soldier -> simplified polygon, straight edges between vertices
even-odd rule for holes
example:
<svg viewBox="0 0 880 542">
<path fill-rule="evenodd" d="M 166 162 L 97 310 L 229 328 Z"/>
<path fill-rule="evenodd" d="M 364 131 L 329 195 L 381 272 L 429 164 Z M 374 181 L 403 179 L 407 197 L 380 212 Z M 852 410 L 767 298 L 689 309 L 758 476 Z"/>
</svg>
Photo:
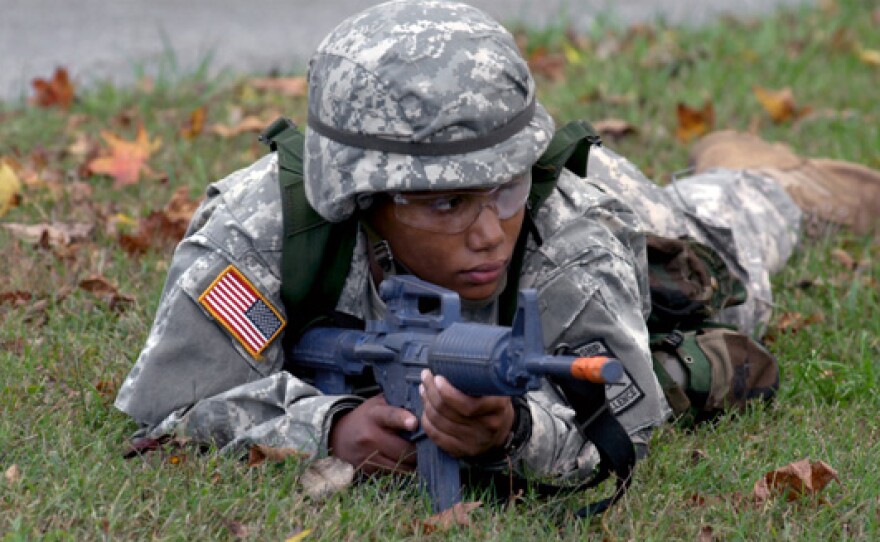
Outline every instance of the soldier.
<svg viewBox="0 0 880 542">
<path fill-rule="evenodd" d="M 628 162 L 603 146 L 591 149 L 586 179 L 564 170 L 552 194 L 531 218 L 525 208 L 531 168 L 553 137 L 554 121 L 537 100 L 534 81 L 509 32 L 481 11 L 460 3 L 402 0 L 373 7 L 344 21 L 323 40 L 311 60 L 304 164 L 307 202 L 331 223 L 357 217 L 357 242 L 336 311 L 362 321 L 381 318 L 385 309 L 375 287 L 391 274 L 410 273 L 459 293 L 466 321 L 497 323 L 499 293 L 505 288 L 517 238 L 528 235 L 518 285 L 538 289 L 547 351 L 563 345 L 576 352 L 605 351 L 625 363 L 624 384 L 608 388 L 609 405 L 642 456 L 653 428 L 669 417 L 669 408 L 652 369 L 646 321 L 650 308 L 645 242 L 645 231 L 671 236 L 690 235 L 716 248 L 749 289 L 749 302 L 723 315 L 749 332 L 767 322 L 770 297 L 768 274 L 783 264 L 797 242 L 800 211 L 779 184 L 760 174 L 715 169 L 660 189 Z M 546 476 L 565 481 L 589 479 L 600 460 L 595 447 L 576 427 L 574 413 L 561 393 L 549 385 L 516 401 L 508 397 L 469 397 L 426 370 L 422 381 L 426 413 L 420 418 L 387 404 L 381 394 L 325 396 L 286 365 L 281 346 L 288 317 L 281 296 L 282 214 L 276 152 L 213 184 L 174 255 L 155 320 L 144 348 L 114 404 L 141 424 L 140 435 L 153 437 L 178 433 L 234 451 L 256 443 L 340 457 L 366 472 L 413 469 L 413 446 L 398 434 L 421 425 L 438 446 L 467 465 L 486 466 L 502 457 L 518 474 Z"/>
</svg>

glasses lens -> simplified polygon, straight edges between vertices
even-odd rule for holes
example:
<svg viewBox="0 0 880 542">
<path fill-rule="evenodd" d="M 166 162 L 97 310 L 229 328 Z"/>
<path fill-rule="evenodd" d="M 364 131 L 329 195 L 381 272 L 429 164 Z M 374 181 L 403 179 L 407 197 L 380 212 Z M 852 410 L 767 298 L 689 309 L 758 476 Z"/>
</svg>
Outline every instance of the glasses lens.
<svg viewBox="0 0 880 542">
<path fill-rule="evenodd" d="M 434 232 L 455 234 L 464 231 L 476 220 L 485 205 L 493 207 L 501 220 L 510 218 L 520 210 L 526 202 L 531 184 L 531 174 L 526 174 L 516 178 L 510 182 L 487 191 L 478 190 L 432 194 L 427 193 L 417 194 L 394 194 L 392 198 L 396 217 L 403 223 L 416 228 Z"/>
</svg>

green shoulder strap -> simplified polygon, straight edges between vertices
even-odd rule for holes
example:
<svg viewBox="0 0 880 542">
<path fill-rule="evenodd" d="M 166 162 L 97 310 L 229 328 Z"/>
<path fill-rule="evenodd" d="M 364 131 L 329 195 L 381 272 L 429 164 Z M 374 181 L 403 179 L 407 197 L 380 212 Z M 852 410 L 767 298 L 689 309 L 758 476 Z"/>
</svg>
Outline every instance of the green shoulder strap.
<svg viewBox="0 0 880 542">
<path fill-rule="evenodd" d="M 303 169 L 304 136 L 291 120 L 279 117 L 260 136 L 260 140 L 278 153 L 279 173 L 283 221 L 283 239 L 281 268 L 282 278 L 281 293 L 285 306 L 290 328 L 298 336 L 317 319 L 330 314 L 334 309 L 348 272 L 356 237 L 356 224 L 353 219 L 339 223 L 329 223 L 310 206 L 305 196 Z"/>
<path fill-rule="evenodd" d="M 525 218 L 526 222 L 517 241 L 508 274 L 508 282 L 499 299 L 499 323 L 510 326 L 515 313 L 520 274 L 528 235 L 532 234 L 540 246 L 541 240 L 534 225 L 533 219 L 539 208 L 554 189 L 563 169 L 568 169 L 580 177 L 586 176 L 590 147 L 601 145 L 601 139 L 590 124 L 583 119 L 570 122 L 556 132 L 547 148 L 532 169 L 532 186 L 528 200 L 528 214 Z"/>
<path fill-rule="evenodd" d="M 355 243 L 357 226 L 355 219 L 336 224 L 329 223 L 314 211 L 305 198 L 303 174 L 303 152 L 304 136 L 289 119 L 279 118 L 261 134 L 260 139 L 278 153 L 284 232 L 282 255 L 282 295 L 291 328 L 297 336 L 316 320 L 332 313 L 344 285 Z M 570 122 L 555 133 L 548 148 L 533 167 L 532 174 L 533 179 L 528 204 L 532 215 L 552 192 L 563 167 L 585 177 L 590 147 L 601 144 L 601 140 L 588 122 L 582 120 Z M 530 216 L 517 242 L 508 275 L 509 281 L 500 299 L 500 323 L 510 326 L 516 307 L 519 277 L 528 233 L 537 234 Z"/>
</svg>

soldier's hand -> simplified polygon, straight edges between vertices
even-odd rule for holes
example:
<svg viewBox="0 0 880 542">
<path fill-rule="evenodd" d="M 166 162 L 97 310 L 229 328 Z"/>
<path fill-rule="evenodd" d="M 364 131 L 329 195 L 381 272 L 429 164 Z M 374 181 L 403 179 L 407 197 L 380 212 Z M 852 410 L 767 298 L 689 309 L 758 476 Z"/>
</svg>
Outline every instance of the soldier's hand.
<svg viewBox="0 0 880 542">
<path fill-rule="evenodd" d="M 421 391 L 424 411 L 421 421 L 424 431 L 439 447 L 454 457 L 464 457 L 475 456 L 504 445 L 511 431 L 515 416 L 511 398 L 503 396 L 474 397 L 466 394 L 457 389 L 442 376 L 435 376 L 427 369 L 421 373 L 422 381 Z"/>
<path fill-rule="evenodd" d="M 336 420 L 331 430 L 329 441 L 332 455 L 340 458 L 369 474 L 380 471 L 412 472 L 416 464 L 415 445 L 400 436 L 401 431 L 414 431 L 418 425 L 418 419 L 407 410 L 388 405 L 381 394 L 368 399 L 358 407 Z"/>
</svg>

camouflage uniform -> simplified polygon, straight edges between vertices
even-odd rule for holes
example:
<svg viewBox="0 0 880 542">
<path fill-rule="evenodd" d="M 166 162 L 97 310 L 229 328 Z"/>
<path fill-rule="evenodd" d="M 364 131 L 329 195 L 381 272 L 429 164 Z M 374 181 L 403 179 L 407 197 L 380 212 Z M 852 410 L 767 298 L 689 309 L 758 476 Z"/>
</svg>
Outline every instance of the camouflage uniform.
<svg viewBox="0 0 880 542">
<path fill-rule="evenodd" d="M 310 65 L 309 128 L 306 133 L 306 192 L 312 206 L 328 220 L 344 220 L 375 191 L 494 187 L 529 169 L 548 144 L 553 121 L 534 99 L 534 84 L 509 34 L 479 11 L 461 4 L 402 1 L 370 9 L 341 24 L 322 44 Z M 117 396 L 116 405 L 142 425 L 141 434 L 154 436 L 177 432 L 235 451 L 254 443 L 326 454 L 332 417 L 361 403 L 361 396 L 328 396 L 283 370 L 280 323 L 287 318 L 280 295 L 282 226 L 277 157 L 274 153 L 212 185 L 175 253 L 156 317 L 145 347 Z M 725 254 L 745 278 L 766 275 L 770 252 L 785 260 L 797 221 L 783 192 L 760 178 L 748 178 L 765 200 L 731 201 L 734 173 L 692 179 L 691 200 L 679 199 L 650 183 L 627 161 L 603 147 L 592 150 L 587 180 L 566 171 L 534 219 L 543 243 L 528 242 L 519 286 L 537 288 L 546 346 L 551 350 L 564 344 L 583 354 L 607 351 L 623 360 L 627 373 L 623 383 L 607 387 L 611 407 L 636 444 L 643 447 L 650 433 L 670 412 L 652 371 L 645 319 L 650 311 L 643 225 L 662 234 L 699 233 L 721 225 L 757 224 L 762 236 L 738 236 Z M 575 428 L 573 410 L 548 386 L 526 396 L 532 420 L 531 437 L 512 456 L 517 471 L 566 479 L 589 477 L 598 461 L 597 451 Z M 271 336 L 250 344 L 204 301 L 230 273 L 230 265 L 250 290 Z M 418 156 L 362 148 L 337 141 L 348 133 L 415 144 L 483 140 L 517 120 L 532 103 L 534 109 L 514 134 L 489 146 L 455 156 Z M 383 312 L 368 272 L 367 241 L 362 233 L 354 250 L 351 268 L 336 309 L 359 318 L 379 318 Z M 497 315 L 495 299 L 467 310 L 464 318 L 491 323 Z M 711 222 L 690 211 L 695 203 L 712 207 Z M 770 295 L 760 279 L 748 282 L 755 292 Z M 744 316 L 747 328 L 759 323 L 752 314 Z M 457 47 L 464 39 L 482 46 Z M 770 216 L 775 222 L 764 230 L 762 221 Z M 710 244 L 719 239 L 702 235 Z"/>
</svg>

